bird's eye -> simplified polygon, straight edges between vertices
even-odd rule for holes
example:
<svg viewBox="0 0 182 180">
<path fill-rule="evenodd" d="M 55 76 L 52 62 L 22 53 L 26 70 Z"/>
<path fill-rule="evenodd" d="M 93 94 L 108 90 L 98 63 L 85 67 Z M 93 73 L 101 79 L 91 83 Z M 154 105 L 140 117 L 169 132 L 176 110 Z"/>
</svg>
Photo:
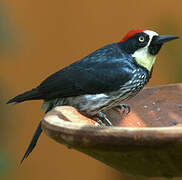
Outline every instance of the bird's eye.
<svg viewBox="0 0 182 180">
<path fill-rule="evenodd" d="M 140 36 L 138 40 L 140 41 L 138 42 L 144 42 L 145 41 L 145 37 L 144 36 Z"/>
</svg>

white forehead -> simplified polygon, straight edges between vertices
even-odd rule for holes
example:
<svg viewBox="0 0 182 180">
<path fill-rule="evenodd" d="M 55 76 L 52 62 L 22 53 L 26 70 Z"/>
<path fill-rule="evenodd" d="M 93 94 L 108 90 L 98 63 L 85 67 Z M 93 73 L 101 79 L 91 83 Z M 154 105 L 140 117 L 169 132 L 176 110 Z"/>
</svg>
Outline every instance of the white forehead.
<svg viewBox="0 0 182 180">
<path fill-rule="evenodd" d="M 159 35 L 159 34 L 153 31 L 149 30 L 145 30 L 144 33 L 148 34 L 150 39 L 152 39 L 153 36 Z"/>
</svg>

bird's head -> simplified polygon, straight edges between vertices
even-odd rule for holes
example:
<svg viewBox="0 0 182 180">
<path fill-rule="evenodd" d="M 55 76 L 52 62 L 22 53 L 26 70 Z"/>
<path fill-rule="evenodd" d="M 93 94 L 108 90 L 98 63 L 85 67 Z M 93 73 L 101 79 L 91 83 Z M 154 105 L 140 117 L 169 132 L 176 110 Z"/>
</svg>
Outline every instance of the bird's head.
<svg viewBox="0 0 182 180">
<path fill-rule="evenodd" d="M 174 39 L 180 38 L 178 36 L 166 35 L 160 35 L 155 32 L 150 30 L 139 29 L 137 30 L 133 30 L 128 32 L 123 38 L 120 42 L 120 45 L 121 43 L 123 49 L 129 54 L 130 54 L 134 57 L 138 64 L 144 67 L 150 71 L 155 61 L 157 55 L 163 44 Z"/>
</svg>

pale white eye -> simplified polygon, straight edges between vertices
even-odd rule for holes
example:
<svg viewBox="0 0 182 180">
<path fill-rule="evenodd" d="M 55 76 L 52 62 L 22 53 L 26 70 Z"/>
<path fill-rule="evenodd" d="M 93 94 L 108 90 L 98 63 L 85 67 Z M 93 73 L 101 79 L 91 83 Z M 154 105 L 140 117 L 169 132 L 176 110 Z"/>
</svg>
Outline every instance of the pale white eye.
<svg viewBox="0 0 182 180">
<path fill-rule="evenodd" d="M 145 37 L 144 36 L 140 36 L 138 40 L 140 41 L 138 42 L 144 42 L 145 41 Z"/>
</svg>

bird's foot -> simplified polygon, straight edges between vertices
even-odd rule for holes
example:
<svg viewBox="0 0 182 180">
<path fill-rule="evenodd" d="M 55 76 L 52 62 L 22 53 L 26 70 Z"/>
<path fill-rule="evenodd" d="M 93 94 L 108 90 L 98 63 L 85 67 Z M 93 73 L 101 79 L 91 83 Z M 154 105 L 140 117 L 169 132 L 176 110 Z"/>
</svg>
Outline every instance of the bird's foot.
<svg viewBox="0 0 182 180">
<path fill-rule="evenodd" d="M 112 124 L 108 118 L 107 117 L 105 113 L 103 112 L 99 112 L 99 114 L 98 112 L 95 118 L 95 120 L 102 126 L 106 126 L 104 125 L 108 126 L 112 126 Z"/>
<path fill-rule="evenodd" d="M 129 105 L 127 104 L 121 104 L 115 107 L 121 110 L 122 110 L 123 114 L 129 114 L 131 109 Z"/>
</svg>

